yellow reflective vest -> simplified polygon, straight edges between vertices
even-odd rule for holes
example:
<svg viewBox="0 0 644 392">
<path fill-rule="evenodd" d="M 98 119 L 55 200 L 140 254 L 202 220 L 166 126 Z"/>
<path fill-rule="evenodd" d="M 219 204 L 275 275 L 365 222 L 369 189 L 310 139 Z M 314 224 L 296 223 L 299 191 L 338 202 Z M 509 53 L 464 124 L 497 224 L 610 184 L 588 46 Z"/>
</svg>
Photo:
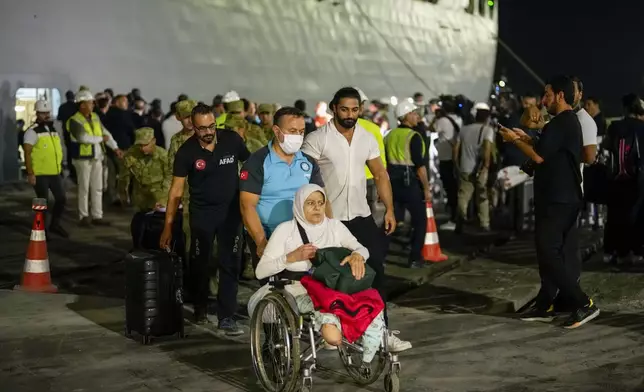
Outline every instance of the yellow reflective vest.
<svg viewBox="0 0 644 392">
<path fill-rule="evenodd" d="M 368 120 L 361 118 L 358 119 L 358 124 L 373 135 L 375 137 L 379 147 L 380 155 L 384 165 L 386 166 L 387 162 L 385 152 L 385 147 L 380 129 L 380 127 L 374 123 Z M 368 166 L 365 166 L 365 172 L 367 180 L 373 179 L 373 175 L 368 168 Z"/>
<path fill-rule="evenodd" d="M 103 148 L 103 144 L 97 145 L 80 143 L 71 131 L 70 122 L 75 121 L 82 125 L 86 133 L 91 136 L 103 136 L 102 125 L 97 114 L 93 112 L 91 114 L 91 121 L 88 121 L 82 113 L 76 112 L 67 122 L 67 129 L 70 133 L 70 137 L 72 144 L 70 152 L 73 159 L 93 159 L 95 156 L 95 147 Z"/>
<path fill-rule="evenodd" d="M 397 128 L 389 132 L 384 140 L 387 160 L 390 165 L 409 166 L 414 166 L 411 155 L 410 148 L 410 143 L 414 135 L 420 135 L 423 148 L 422 151 L 425 156 L 425 142 L 420 133 L 408 128 L 400 128 Z"/>
<path fill-rule="evenodd" d="M 53 125 L 37 124 L 32 128 L 38 136 L 37 142 L 33 146 L 31 154 L 31 161 L 33 173 L 37 176 L 44 175 L 59 175 L 62 171 L 62 162 L 63 154 L 61 142 L 58 132 L 53 127 Z"/>
</svg>

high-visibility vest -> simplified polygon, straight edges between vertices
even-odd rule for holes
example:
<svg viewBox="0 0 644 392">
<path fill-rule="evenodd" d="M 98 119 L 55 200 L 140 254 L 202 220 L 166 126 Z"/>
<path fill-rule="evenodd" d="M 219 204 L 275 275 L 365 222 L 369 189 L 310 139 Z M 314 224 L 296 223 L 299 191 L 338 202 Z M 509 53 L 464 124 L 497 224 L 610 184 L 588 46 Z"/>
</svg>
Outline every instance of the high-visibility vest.
<svg viewBox="0 0 644 392">
<path fill-rule="evenodd" d="M 227 116 L 227 113 L 223 113 L 218 117 L 216 119 L 216 125 L 217 129 L 221 129 L 225 128 L 225 124 Z"/>
<path fill-rule="evenodd" d="M 58 133 L 51 124 L 37 124 L 32 128 L 39 137 L 32 149 L 31 156 L 31 164 L 34 175 L 38 176 L 43 175 L 57 175 L 61 173 L 62 169 L 62 164 L 63 152 L 60 138 Z"/>
<path fill-rule="evenodd" d="M 409 166 L 414 166 L 411 155 L 410 148 L 410 143 L 414 135 L 419 135 L 421 139 L 423 155 L 425 155 L 425 142 L 419 133 L 409 128 L 398 128 L 389 132 L 384 140 L 387 160 L 390 165 Z"/>
<path fill-rule="evenodd" d="M 95 146 L 101 146 L 98 148 L 103 148 L 103 144 L 98 145 L 79 143 L 71 131 L 70 122 L 75 121 L 82 124 L 86 133 L 91 136 L 103 136 L 102 125 L 97 114 L 93 112 L 91 114 L 91 121 L 88 121 L 82 113 L 76 112 L 67 122 L 67 129 L 70 134 L 70 138 L 72 143 L 70 151 L 72 159 L 93 159 L 95 156 Z"/>
<path fill-rule="evenodd" d="M 385 148 L 382 135 L 379 126 L 372 122 L 363 118 L 359 118 L 357 123 L 361 126 L 375 137 L 378 144 L 382 161 L 385 166 L 387 164 L 385 152 Z M 365 166 L 365 172 L 367 180 L 372 179 L 373 175 L 368 168 L 368 166 Z"/>
</svg>

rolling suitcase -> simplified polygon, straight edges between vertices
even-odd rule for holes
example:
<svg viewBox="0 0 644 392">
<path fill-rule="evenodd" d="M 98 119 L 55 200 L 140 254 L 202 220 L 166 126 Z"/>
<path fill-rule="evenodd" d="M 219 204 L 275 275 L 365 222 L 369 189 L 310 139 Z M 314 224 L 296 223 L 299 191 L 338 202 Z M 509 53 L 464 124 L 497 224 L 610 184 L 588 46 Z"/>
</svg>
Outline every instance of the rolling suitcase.
<svg viewBox="0 0 644 392">
<path fill-rule="evenodd" d="M 152 336 L 162 336 L 176 334 L 183 338 L 184 334 L 183 313 L 182 266 L 181 258 L 174 253 L 158 250 L 152 250 L 146 251 L 136 250 L 126 256 L 126 336 L 130 337 L 132 332 L 136 332 L 141 335 L 143 344 L 149 344 Z"/>
</svg>

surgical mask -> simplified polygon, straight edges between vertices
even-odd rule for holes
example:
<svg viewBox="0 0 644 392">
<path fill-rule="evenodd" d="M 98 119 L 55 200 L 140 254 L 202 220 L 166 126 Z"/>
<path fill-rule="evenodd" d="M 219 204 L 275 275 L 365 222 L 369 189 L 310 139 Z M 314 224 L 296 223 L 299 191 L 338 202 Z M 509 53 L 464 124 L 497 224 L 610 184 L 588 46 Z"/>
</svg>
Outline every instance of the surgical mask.
<svg viewBox="0 0 644 392">
<path fill-rule="evenodd" d="M 287 154 L 294 154 L 299 151 L 303 143 L 304 138 L 303 135 L 284 134 L 284 133 L 280 131 L 282 133 L 284 140 L 283 142 L 279 142 L 281 149 Z"/>
</svg>

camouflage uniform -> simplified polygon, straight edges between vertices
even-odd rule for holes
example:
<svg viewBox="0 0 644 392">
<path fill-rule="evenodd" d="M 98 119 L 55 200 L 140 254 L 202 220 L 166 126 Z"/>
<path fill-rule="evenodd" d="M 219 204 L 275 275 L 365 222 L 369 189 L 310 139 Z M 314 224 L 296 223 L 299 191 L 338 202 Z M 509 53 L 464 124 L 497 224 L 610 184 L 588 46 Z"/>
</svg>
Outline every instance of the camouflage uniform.
<svg viewBox="0 0 644 392">
<path fill-rule="evenodd" d="M 266 138 L 263 129 L 255 124 L 251 124 L 239 114 L 244 110 L 243 101 L 240 101 L 229 102 L 226 106 L 228 112 L 224 124 L 225 127 L 232 129 L 241 128 L 240 118 L 243 122 L 244 134 L 244 140 L 254 139 L 264 146 L 268 144 L 268 140 Z M 226 124 L 235 124 L 235 127 L 228 125 Z M 257 143 L 251 142 L 253 146 Z"/>
<path fill-rule="evenodd" d="M 275 113 L 273 104 L 260 104 L 258 108 L 258 113 L 263 114 L 261 113 L 266 113 L 273 117 L 274 113 Z M 270 124 L 262 124 L 261 127 L 265 137 L 268 141 L 272 140 L 274 136 L 274 133 L 272 129 L 272 123 Z"/>
<path fill-rule="evenodd" d="M 249 126 L 248 122 L 239 115 L 234 114 L 228 116 L 225 123 L 225 127 L 234 131 L 238 132 L 245 142 L 247 149 L 252 153 L 258 150 L 264 146 L 268 144 L 268 143 L 263 136 L 263 132 L 260 132 L 262 138 L 261 140 L 253 136 L 249 130 Z M 260 127 L 254 126 L 258 128 Z"/>
<path fill-rule="evenodd" d="M 145 154 L 140 147 L 147 145 L 154 140 L 154 129 L 145 127 L 137 130 L 135 144 L 126 151 L 123 161 L 123 170 L 119 177 L 119 193 L 123 200 L 127 200 L 127 190 L 131 181 L 133 181 L 133 189 L 131 197 L 132 203 L 138 211 L 147 211 L 155 208 L 157 203 L 166 207 L 169 187 L 169 170 L 166 149 L 156 146 L 151 154 Z"/>
</svg>

